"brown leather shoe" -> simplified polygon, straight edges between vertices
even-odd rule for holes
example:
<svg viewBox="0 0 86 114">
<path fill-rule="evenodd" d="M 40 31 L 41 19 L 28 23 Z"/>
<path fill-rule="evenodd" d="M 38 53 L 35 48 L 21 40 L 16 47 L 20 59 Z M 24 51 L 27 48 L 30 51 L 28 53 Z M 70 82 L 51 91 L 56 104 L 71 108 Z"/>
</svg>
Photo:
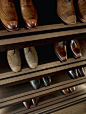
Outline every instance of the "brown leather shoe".
<svg viewBox="0 0 86 114">
<path fill-rule="evenodd" d="M 69 89 L 68 88 L 61 91 L 61 92 L 66 95 L 70 94 L 69 93 Z"/>
<path fill-rule="evenodd" d="M 73 0 L 57 0 L 57 13 L 58 15 L 65 23 L 70 24 L 75 24 L 76 23 L 76 19 L 75 10 L 73 4 Z"/>
<path fill-rule="evenodd" d="M 56 42 L 54 45 L 54 49 L 57 56 L 60 60 L 62 62 L 67 60 L 67 55 L 66 42 L 64 41 L 60 42 Z"/>
<path fill-rule="evenodd" d="M 31 101 L 30 100 L 28 101 L 23 102 L 24 105 L 27 109 L 30 108 L 31 104 Z"/>
<path fill-rule="evenodd" d="M 15 8 L 13 0 L 0 0 L 0 17 L 1 21 L 7 30 L 10 31 L 17 30 L 18 28 L 18 18 Z"/>
<path fill-rule="evenodd" d="M 86 0 L 78 0 L 78 4 L 77 2 L 78 6 L 78 14 L 79 18 L 82 22 L 86 22 Z"/>
<path fill-rule="evenodd" d="M 73 41 L 72 39 L 70 44 L 71 50 L 75 58 L 79 58 L 82 57 L 81 50 L 78 40 L 74 39 Z"/>
<path fill-rule="evenodd" d="M 33 3 L 32 0 L 20 0 L 20 4 L 22 16 L 26 25 L 27 28 L 31 28 L 37 26 L 37 21 L 38 17 L 37 12 Z"/>
<path fill-rule="evenodd" d="M 32 103 L 36 106 L 37 106 L 39 102 L 39 98 L 34 98 L 33 100 L 32 98 Z"/>
<path fill-rule="evenodd" d="M 71 87 L 70 89 L 69 87 L 69 90 L 72 94 L 75 90 L 75 87 Z"/>
</svg>

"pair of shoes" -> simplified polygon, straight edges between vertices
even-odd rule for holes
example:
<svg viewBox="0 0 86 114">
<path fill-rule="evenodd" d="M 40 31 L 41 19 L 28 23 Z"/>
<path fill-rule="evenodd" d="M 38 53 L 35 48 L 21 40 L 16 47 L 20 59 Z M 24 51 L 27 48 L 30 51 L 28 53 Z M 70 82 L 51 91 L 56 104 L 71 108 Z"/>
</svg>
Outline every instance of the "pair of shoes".
<svg viewBox="0 0 86 114">
<path fill-rule="evenodd" d="M 15 8 L 14 1 L 15 0 L 0 0 L 0 17 L 1 21 L 5 27 L 8 31 L 18 30 L 19 27 L 18 22 L 18 16 Z M 31 28 L 35 26 L 37 26 L 37 21 L 38 17 L 37 12 L 33 3 L 32 0 L 20 0 L 20 7 L 22 16 L 24 21 L 27 28 Z"/>
<path fill-rule="evenodd" d="M 66 41 L 62 41 L 60 42 L 56 42 L 54 45 L 54 49 L 57 56 L 61 62 L 68 60 L 67 59 L 67 54 Z M 82 57 L 81 50 L 79 43 L 77 39 L 75 40 L 76 39 L 70 41 L 70 47 L 74 57 L 77 58 L 78 58 Z"/>
<path fill-rule="evenodd" d="M 69 76 L 73 79 L 75 79 L 79 77 L 84 77 L 85 75 L 85 69 L 82 67 L 78 67 L 80 68 L 69 70 L 68 72 Z"/>
<path fill-rule="evenodd" d="M 23 102 L 23 104 L 28 110 L 31 106 L 31 104 L 32 102 L 34 106 L 37 106 L 39 101 L 39 98 L 34 98 L 34 99 Z"/>
<path fill-rule="evenodd" d="M 61 91 L 63 94 L 68 95 L 69 93 L 73 93 L 75 91 L 75 87 L 70 87 L 72 88 L 68 88 Z"/>
<path fill-rule="evenodd" d="M 21 70 L 21 58 L 19 49 L 13 49 L 15 50 L 11 50 L 7 51 L 7 58 L 9 65 L 13 72 L 17 72 Z M 28 48 L 24 48 L 24 52 L 27 63 L 30 68 L 36 68 L 38 64 L 38 58 L 37 53 L 35 49 L 35 47 L 26 47 Z"/>
<path fill-rule="evenodd" d="M 76 22 L 76 16 L 75 12 L 74 3 L 75 0 L 57 0 L 57 13 L 58 15 L 65 23 L 70 24 L 75 24 Z M 78 16 L 80 20 L 80 21 L 85 22 L 86 22 L 86 1 L 84 0 L 77 0 L 77 6 L 78 12 Z"/>
<path fill-rule="evenodd" d="M 30 83 L 34 89 L 39 89 L 40 87 L 40 80 L 38 79 L 34 80 L 31 80 Z M 51 77 L 49 76 L 47 77 L 42 77 L 42 79 L 44 86 L 50 86 L 51 82 Z"/>
</svg>

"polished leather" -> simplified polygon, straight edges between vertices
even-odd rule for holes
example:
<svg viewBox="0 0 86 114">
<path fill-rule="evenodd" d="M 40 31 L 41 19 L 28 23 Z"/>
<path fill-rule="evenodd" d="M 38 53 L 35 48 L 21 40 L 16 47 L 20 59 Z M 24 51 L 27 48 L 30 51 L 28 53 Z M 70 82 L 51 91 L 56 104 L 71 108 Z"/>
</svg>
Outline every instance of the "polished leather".
<svg viewBox="0 0 86 114">
<path fill-rule="evenodd" d="M 77 67 L 78 76 L 82 77 L 85 76 L 85 69 L 82 67 L 78 68 Z"/>
<path fill-rule="evenodd" d="M 20 6 L 23 19 L 27 28 L 31 28 L 37 26 L 37 21 L 38 17 L 37 12 L 33 3 L 32 0 L 20 0 Z"/>
<path fill-rule="evenodd" d="M 34 80 L 31 80 L 30 82 L 33 88 L 35 89 L 39 89 L 40 87 L 40 80 L 38 79 Z"/>
<path fill-rule="evenodd" d="M 69 89 L 68 88 L 61 91 L 61 92 L 66 95 L 70 94 L 69 93 Z"/>
<path fill-rule="evenodd" d="M 78 0 L 77 5 L 78 3 L 77 7 L 78 5 L 78 14 L 79 18 L 82 22 L 86 22 L 86 0 Z"/>
<path fill-rule="evenodd" d="M 23 102 L 23 105 L 28 109 L 29 109 L 31 105 L 31 101 L 30 100 L 28 101 Z"/>
<path fill-rule="evenodd" d="M 42 79 L 45 86 L 49 86 L 51 83 L 51 77 L 49 76 L 47 77 L 43 77 Z"/>
<path fill-rule="evenodd" d="M 69 87 L 69 90 L 72 94 L 75 90 L 75 87 L 71 87 L 70 89 Z"/>
<path fill-rule="evenodd" d="M 71 69 L 73 70 L 69 70 L 68 73 L 71 78 L 74 79 L 78 78 L 78 76 L 77 69 Z"/>
<path fill-rule="evenodd" d="M 32 101 L 33 104 L 35 105 L 33 106 L 37 106 L 39 102 L 39 98 L 36 98 L 32 99 Z"/>
<path fill-rule="evenodd" d="M 78 40 L 74 39 L 75 40 L 71 40 L 70 44 L 71 50 L 73 54 L 73 55 L 75 58 L 79 58 L 82 57 L 81 50 Z"/>
<path fill-rule="evenodd" d="M 56 42 L 54 45 L 54 49 L 57 56 L 60 60 L 62 62 L 67 60 L 67 52 L 66 45 L 66 41 L 61 41 L 63 42 Z"/>
<path fill-rule="evenodd" d="M 7 30 L 10 31 L 17 30 L 18 28 L 18 18 L 14 4 L 13 0 L 0 0 L 0 17 L 1 21 Z"/>
<path fill-rule="evenodd" d="M 57 13 L 60 18 L 66 23 L 69 24 L 75 24 L 76 22 L 76 18 L 75 11 L 73 3 L 73 0 L 57 0 Z"/>
</svg>

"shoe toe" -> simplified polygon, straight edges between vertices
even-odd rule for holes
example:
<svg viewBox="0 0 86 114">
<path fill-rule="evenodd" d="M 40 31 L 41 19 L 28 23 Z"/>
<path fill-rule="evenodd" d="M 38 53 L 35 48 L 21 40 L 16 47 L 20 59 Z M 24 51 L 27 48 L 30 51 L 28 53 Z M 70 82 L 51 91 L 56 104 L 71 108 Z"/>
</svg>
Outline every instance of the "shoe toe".
<svg viewBox="0 0 86 114">
<path fill-rule="evenodd" d="M 30 102 L 31 101 L 27 101 L 23 102 L 23 105 L 28 109 L 29 109 L 31 105 Z"/>
<path fill-rule="evenodd" d="M 16 21 L 12 21 L 8 22 L 7 26 L 8 30 L 14 30 L 18 29 L 18 22 Z"/>
<path fill-rule="evenodd" d="M 63 60 L 61 61 L 66 61 L 67 60 L 67 56 L 60 58 Z"/>
<path fill-rule="evenodd" d="M 39 89 L 40 87 L 40 80 L 33 80 L 29 82 L 31 83 L 31 84 L 34 89 Z"/>
<path fill-rule="evenodd" d="M 70 24 L 75 24 L 76 22 L 76 16 L 74 15 L 70 16 L 67 18 L 67 19 Z"/>
<path fill-rule="evenodd" d="M 29 64 L 30 68 L 36 68 L 38 64 L 36 63 L 33 63 Z"/>
<path fill-rule="evenodd" d="M 33 19 L 29 19 L 31 20 L 26 21 L 26 27 L 29 28 L 36 27 L 37 25 L 37 20 Z"/>
<path fill-rule="evenodd" d="M 19 72 L 21 69 L 21 67 L 19 66 L 15 66 L 17 67 L 13 67 L 12 70 L 15 72 Z"/>
</svg>

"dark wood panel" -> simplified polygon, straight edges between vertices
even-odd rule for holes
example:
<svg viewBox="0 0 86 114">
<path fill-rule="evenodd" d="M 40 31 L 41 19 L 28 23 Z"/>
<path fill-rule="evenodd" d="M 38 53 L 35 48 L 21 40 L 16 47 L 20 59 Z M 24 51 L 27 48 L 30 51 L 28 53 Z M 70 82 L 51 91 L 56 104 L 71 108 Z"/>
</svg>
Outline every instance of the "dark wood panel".
<svg viewBox="0 0 86 114">
<path fill-rule="evenodd" d="M 58 61 L 53 62 L 41 65 L 37 65 L 39 66 L 35 69 L 32 69 L 26 68 L 21 71 L 22 72 L 15 73 L 11 71 L 12 72 L 2 73 L 0 75 L 0 87 L 5 86 L 7 86 L 7 84 L 12 84 L 10 83 L 14 84 L 13 83 L 15 84 L 15 82 L 24 81 L 28 79 L 28 81 L 30 80 L 39 78 L 44 76 L 51 75 L 54 73 L 57 73 L 59 71 L 65 70 L 73 68 L 80 66 L 82 66 L 86 65 L 86 59 L 83 57 L 79 59 L 74 59 L 72 58 L 67 60 L 67 62 L 64 62 L 62 63 Z"/>
<path fill-rule="evenodd" d="M 83 83 L 86 83 L 86 77 L 83 77 L 79 78 L 75 80 L 71 79 L 71 80 L 66 81 L 51 85 L 51 86 L 41 88 L 37 90 L 34 90 L 19 94 L 15 95 L 0 99 L 0 108 L 8 106 L 14 104 L 25 101 L 26 100 L 37 97 L 47 95 L 45 94 L 49 94 L 56 91 L 64 89 L 70 87 L 79 85 Z"/>
</svg>

